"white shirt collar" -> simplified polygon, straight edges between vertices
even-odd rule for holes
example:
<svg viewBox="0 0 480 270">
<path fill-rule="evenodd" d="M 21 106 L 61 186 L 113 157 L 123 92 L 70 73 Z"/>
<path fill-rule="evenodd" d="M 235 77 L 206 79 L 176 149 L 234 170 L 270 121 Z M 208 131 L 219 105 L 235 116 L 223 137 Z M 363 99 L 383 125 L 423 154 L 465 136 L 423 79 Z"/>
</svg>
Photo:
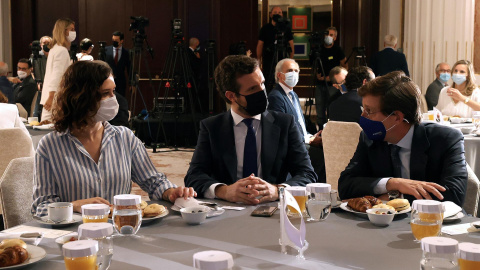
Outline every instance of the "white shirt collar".
<svg viewBox="0 0 480 270">
<path fill-rule="evenodd" d="M 288 97 L 289 95 L 289 93 L 294 90 L 292 89 L 290 89 L 286 86 L 280 82 L 278 84 L 280 85 L 287 95 Z"/>
<path fill-rule="evenodd" d="M 236 126 L 244 120 L 242 119 L 246 119 L 245 118 L 236 113 L 231 109 L 231 114 L 234 122 L 234 126 Z M 259 114 L 252 117 L 252 118 L 257 120 L 261 120 L 261 114 Z"/>
<path fill-rule="evenodd" d="M 407 133 L 396 145 L 402 148 L 403 149 L 409 149 L 410 151 L 413 137 L 414 125 L 411 125 L 411 126 L 408 132 Z"/>
</svg>

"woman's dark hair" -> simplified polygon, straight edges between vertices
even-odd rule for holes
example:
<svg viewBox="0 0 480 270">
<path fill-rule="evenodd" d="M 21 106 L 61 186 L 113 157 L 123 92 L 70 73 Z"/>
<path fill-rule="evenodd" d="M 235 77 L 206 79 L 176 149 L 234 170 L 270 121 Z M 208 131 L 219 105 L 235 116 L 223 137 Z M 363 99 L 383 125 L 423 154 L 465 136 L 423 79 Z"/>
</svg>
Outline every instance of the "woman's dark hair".
<svg viewBox="0 0 480 270">
<path fill-rule="evenodd" d="M 90 39 L 86 38 L 85 38 L 80 42 L 80 46 L 81 50 L 86 52 L 87 51 L 92 47 L 93 43 Z"/>
<path fill-rule="evenodd" d="M 68 68 L 63 76 L 59 90 L 54 101 L 52 112 L 52 119 L 55 124 L 55 129 L 59 132 L 63 132 L 69 129 L 81 129 L 92 123 L 91 120 L 95 115 L 99 108 L 99 102 L 102 97 L 99 91 L 98 91 L 104 82 L 113 72 L 107 63 L 100 61 L 77 61 Z"/>
<path fill-rule="evenodd" d="M 419 108 L 420 108 L 420 91 L 418 86 L 408 77 L 401 71 L 394 71 L 382 76 L 378 77 L 362 86 L 358 91 L 358 95 L 362 97 L 369 95 L 380 97 L 380 104 L 381 110 L 384 115 L 389 115 L 395 111 L 399 111 L 403 113 L 406 120 L 411 124 L 416 124 L 420 123 L 421 116 Z"/>
</svg>

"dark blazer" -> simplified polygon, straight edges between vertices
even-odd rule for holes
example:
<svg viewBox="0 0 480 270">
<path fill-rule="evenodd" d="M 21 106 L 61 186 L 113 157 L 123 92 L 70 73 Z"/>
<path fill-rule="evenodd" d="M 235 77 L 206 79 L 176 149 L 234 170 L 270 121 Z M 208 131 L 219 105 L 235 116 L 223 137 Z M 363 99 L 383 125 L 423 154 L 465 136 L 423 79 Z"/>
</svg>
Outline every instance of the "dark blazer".
<svg viewBox="0 0 480 270">
<path fill-rule="evenodd" d="M 463 136 L 458 130 L 432 123 L 415 125 L 412 141 L 410 165 L 410 179 L 437 183 L 445 187 L 446 191 L 442 193 L 445 201 L 451 201 L 462 207 L 465 197 L 467 182 L 467 173 L 464 152 L 464 145 Z M 393 167 L 390 156 L 390 149 L 387 142 L 373 142 L 362 132 L 355 154 L 348 165 L 339 178 L 339 194 L 342 199 L 346 199 L 368 195 L 374 195 L 373 189 L 381 178 L 393 176 Z M 413 196 L 406 196 L 408 200 L 413 200 Z"/>
<path fill-rule="evenodd" d="M 7 97 L 8 101 L 8 103 L 13 104 L 17 103 L 15 101 L 15 100 L 13 87 L 11 83 L 7 78 L 6 76 L 0 76 L 0 92 L 1 92 Z"/>
<path fill-rule="evenodd" d="M 125 73 L 130 74 L 130 58 L 129 51 L 122 46 L 122 51 L 120 59 L 118 59 L 118 63 L 116 65 L 114 59 L 113 54 L 114 46 L 108 46 L 105 48 L 106 52 L 106 61 L 112 69 L 114 76 L 116 86 L 115 90 L 125 97 L 126 93 L 126 87 L 128 78 L 126 77 Z"/>
<path fill-rule="evenodd" d="M 380 51 L 373 55 L 371 59 L 371 63 L 370 67 L 371 67 L 376 76 L 380 76 L 384 75 L 393 71 L 402 71 L 408 76 L 410 76 L 406 59 L 405 54 L 398 52 L 391 48 L 385 48 L 384 50 Z"/>
<path fill-rule="evenodd" d="M 35 81 L 31 75 L 27 77 L 22 81 L 22 82 L 16 85 L 15 84 L 14 90 L 15 102 L 17 103 L 21 103 L 23 107 L 24 107 L 28 114 L 29 117 L 30 115 L 31 107 L 33 99 L 37 91 L 37 85 Z"/>
<path fill-rule="evenodd" d="M 358 95 L 357 90 L 351 90 L 346 93 L 342 95 L 335 100 L 331 103 L 328 110 L 329 112 L 329 120 L 337 121 L 352 122 L 359 122 L 360 116 L 362 112 L 360 107 L 362 106 L 362 98 Z"/>
<path fill-rule="evenodd" d="M 440 92 L 445 86 L 439 79 L 435 79 L 428 87 L 426 92 L 425 97 L 427 104 L 428 110 L 433 110 L 433 107 L 437 105 L 438 103 L 439 96 Z"/>
<path fill-rule="evenodd" d="M 262 166 L 263 180 L 273 184 L 285 183 L 294 186 L 304 186 L 309 183 L 316 182 L 317 177 L 313 169 L 303 141 L 291 115 L 273 111 L 266 111 L 261 115 L 262 141 L 261 162 Z M 219 183 L 232 184 L 237 181 L 237 161 L 233 130 L 234 124 L 231 112 L 226 112 L 203 120 L 200 124 L 200 130 L 197 145 L 189 168 L 184 180 L 186 187 L 193 187 L 201 197 L 212 184 Z M 293 177 L 287 180 L 288 172 Z"/>
<path fill-rule="evenodd" d="M 119 109 L 117 114 L 113 119 L 109 121 L 110 124 L 116 126 L 124 126 L 128 128 L 129 128 L 129 124 L 128 119 L 129 121 L 128 103 L 125 97 L 124 97 L 117 92 L 115 90 L 115 95 L 118 103 L 119 105 Z"/>
<path fill-rule="evenodd" d="M 302 112 L 302 119 L 298 119 L 297 113 L 296 112 L 294 106 L 285 92 L 281 86 L 277 83 L 270 93 L 268 95 L 268 110 L 278 111 L 284 113 L 294 116 L 296 125 L 303 137 L 307 134 L 303 134 L 303 131 L 298 121 L 302 121 L 306 123 Z M 299 101 L 298 96 L 293 90 L 292 92 L 298 103 Z"/>
</svg>

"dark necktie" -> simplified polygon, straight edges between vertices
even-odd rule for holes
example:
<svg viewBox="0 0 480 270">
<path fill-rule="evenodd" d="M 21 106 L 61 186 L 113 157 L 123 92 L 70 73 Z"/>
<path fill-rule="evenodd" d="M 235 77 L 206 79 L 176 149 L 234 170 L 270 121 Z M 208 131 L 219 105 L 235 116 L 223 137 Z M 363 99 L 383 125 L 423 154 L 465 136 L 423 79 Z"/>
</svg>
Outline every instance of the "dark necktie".
<svg viewBox="0 0 480 270">
<path fill-rule="evenodd" d="M 393 144 L 390 144 L 390 150 L 391 158 L 393 166 L 393 173 L 394 173 L 393 177 L 399 178 L 403 178 L 402 177 L 401 171 L 402 165 L 399 155 L 399 152 L 401 148 L 401 147 L 398 146 Z"/>
<path fill-rule="evenodd" d="M 118 48 L 114 49 L 116 50 L 115 59 L 114 60 L 116 65 L 118 63 L 118 59 L 119 49 Z"/>
<path fill-rule="evenodd" d="M 243 169 L 243 178 L 250 176 L 252 173 L 256 176 L 258 176 L 257 159 L 256 136 L 252 124 L 253 118 L 249 118 L 243 120 L 248 129 L 247 130 L 247 134 L 245 140 L 244 150 Z"/>
</svg>

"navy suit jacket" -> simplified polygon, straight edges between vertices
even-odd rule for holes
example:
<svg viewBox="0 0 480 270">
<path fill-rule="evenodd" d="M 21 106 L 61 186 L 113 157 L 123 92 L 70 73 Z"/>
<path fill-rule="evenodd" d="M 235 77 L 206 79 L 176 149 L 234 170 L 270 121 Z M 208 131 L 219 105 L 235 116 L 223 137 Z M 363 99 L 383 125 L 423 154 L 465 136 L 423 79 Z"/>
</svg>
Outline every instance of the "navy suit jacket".
<svg viewBox="0 0 480 270">
<path fill-rule="evenodd" d="M 439 96 L 440 92 L 445 86 L 439 79 L 435 79 L 428 87 L 426 92 L 425 97 L 427 104 L 428 110 L 433 110 L 433 106 L 434 108 L 438 103 Z"/>
<path fill-rule="evenodd" d="M 122 51 L 121 56 L 116 65 L 113 56 L 113 51 L 114 47 L 112 46 L 108 46 L 105 48 L 106 54 L 106 61 L 111 67 L 113 72 L 116 85 L 116 91 L 120 93 L 121 95 L 125 97 L 126 91 L 127 80 L 128 78 L 124 75 L 126 71 L 128 75 L 130 71 L 130 58 L 129 51 L 122 46 Z"/>
<path fill-rule="evenodd" d="M 372 57 L 371 62 L 371 67 L 376 76 L 380 76 L 384 75 L 393 71 L 402 71 L 408 76 L 410 76 L 406 59 L 405 54 L 398 52 L 391 48 L 386 48 L 383 50 L 378 52 Z"/>
<path fill-rule="evenodd" d="M 451 201 L 462 207 L 465 198 L 467 182 L 467 173 L 464 152 L 464 143 L 463 136 L 458 130 L 432 123 L 415 125 L 412 141 L 410 164 L 410 179 L 430 182 L 434 182 L 445 187 L 446 191 L 442 193 L 445 201 Z M 339 177 L 339 194 L 342 199 L 354 198 L 369 195 L 375 195 L 373 189 L 381 178 L 394 176 L 390 153 L 390 148 L 387 142 L 370 141 L 362 130 L 356 151 L 349 164 Z M 408 200 L 413 200 L 413 196 L 406 196 Z"/>
<path fill-rule="evenodd" d="M 0 91 L 7 97 L 8 101 L 8 103 L 13 104 L 15 104 L 14 90 L 12 84 L 8 80 L 6 76 L 0 76 Z"/>
<path fill-rule="evenodd" d="M 339 97 L 330 104 L 329 109 L 329 120 L 337 121 L 352 122 L 359 122 L 360 116 L 362 112 L 360 107 L 362 106 L 362 100 L 357 91 L 355 90 L 351 90 L 344 94 Z"/>
<path fill-rule="evenodd" d="M 294 186 L 304 186 L 309 183 L 314 183 L 317 179 L 303 141 L 291 115 L 273 111 L 266 111 L 261 115 L 262 141 L 261 161 L 263 180 L 273 184 L 285 183 Z M 184 180 L 186 187 L 193 187 L 201 197 L 211 185 L 217 183 L 232 184 L 237 181 L 237 160 L 234 136 L 234 124 L 231 112 L 229 111 L 208 118 L 200 122 L 200 130 L 197 145 L 189 168 Z M 292 178 L 287 179 L 289 172 Z"/>
<path fill-rule="evenodd" d="M 277 111 L 292 115 L 295 119 L 295 123 L 296 123 L 301 134 L 304 136 L 303 131 L 298 121 L 302 121 L 306 123 L 302 112 L 302 119 L 299 119 L 294 106 L 285 92 L 281 86 L 277 83 L 270 93 L 268 95 L 268 110 Z M 292 92 L 297 102 L 299 103 L 298 95 L 293 91 Z"/>
</svg>

